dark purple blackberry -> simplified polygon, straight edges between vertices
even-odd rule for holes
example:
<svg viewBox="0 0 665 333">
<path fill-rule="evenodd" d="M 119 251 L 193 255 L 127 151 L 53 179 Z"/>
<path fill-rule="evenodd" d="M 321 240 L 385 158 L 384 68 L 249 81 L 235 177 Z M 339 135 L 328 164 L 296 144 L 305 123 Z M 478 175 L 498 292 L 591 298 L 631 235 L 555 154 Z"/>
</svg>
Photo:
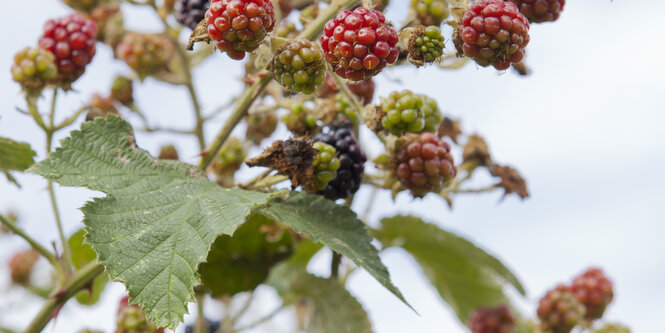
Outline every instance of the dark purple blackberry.
<svg viewBox="0 0 665 333">
<path fill-rule="evenodd" d="M 332 145 L 337 150 L 340 163 L 340 167 L 337 172 L 337 176 L 334 180 L 330 181 L 325 189 L 319 192 L 327 198 L 333 200 L 346 198 L 358 190 L 362 181 L 364 170 L 364 164 L 366 160 L 366 156 L 356 139 L 351 128 L 337 124 L 326 125 L 319 134 L 315 137 L 315 141 L 320 141 Z"/>
<path fill-rule="evenodd" d="M 205 13 L 209 7 L 209 0 L 178 0 L 176 7 L 176 17 L 179 22 L 193 30 L 200 21 L 204 19 Z"/>
</svg>

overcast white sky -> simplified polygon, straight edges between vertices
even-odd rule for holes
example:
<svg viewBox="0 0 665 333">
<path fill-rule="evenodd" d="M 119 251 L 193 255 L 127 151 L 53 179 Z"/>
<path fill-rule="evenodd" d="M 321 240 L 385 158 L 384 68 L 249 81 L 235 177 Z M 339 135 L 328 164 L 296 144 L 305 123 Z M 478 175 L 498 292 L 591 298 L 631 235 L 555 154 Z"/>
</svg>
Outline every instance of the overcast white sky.
<svg viewBox="0 0 665 333">
<path fill-rule="evenodd" d="M 665 242 L 665 174 L 665 100 L 665 70 L 662 64 L 665 2 L 648 0 L 570 1 L 557 24 L 532 25 L 527 61 L 535 72 L 530 78 L 520 78 L 509 72 L 499 76 L 494 70 L 468 65 L 460 71 L 403 68 L 388 70 L 379 78 L 377 96 L 384 96 L 393 90 L 406 88 L 435 97 L 447 114 L 463 119 L 464 130 L 484 134 L 496 160 L 516 166 L 527 178 L 532 198 L 523 202 L 511 197 L 499 205 L 500 193 L 459 198 L 451 212 L 438 197 L 415 201 L 401 195 L 394 205 L 386 192 L 380 195 L 381 205 L 371 212 L 371 221 L 398 213 L 411 213 L 465 235 L 504 260 L 524 282 L 530 295 L 523 308 L 532 316 L 536 300 L 555 283 L 564 282 L 590 265 L 601 265 L 615 281 L 616 299 L 606 316 L 630 325 L 636 332 L 660 332 L 664 328 L 660 315 L 665 313 Z M 389 250 L 382 257 L 396 283 L 421 315 L 414 314 L 364 272 L 356 273 L 349 282 L 350 290 L 366 306 L 377 333 L 428 332 L 465 332 L 433 288 L 429 287 L 410 258 L 399 250 Z M 30 142 L 43 159 L 43 137 L 29 118 L 14 111 L 15 106 L 24 107 L 17 85 L 10 81 L 9 68 L 13 54 L 26 45 L 35 45 L 45 19 L 68 13 L 68 9 L 55 0 L 44 0 L 37 2 L 10 2 L 0 14 L 5 31 L 1 36 L 0 69 L 0 136 Z M 24 188 L 21 192 L 0 179 L 0 212 L 15 208 L 23 219 L 23 226 L 45 244 L 57 239 L 43 180 L 35 176 L 19 176 Z M 138 104 L 157 124 L 182 127 L 191 123 L 190 106 L 185 90 L 148 80 L 137 91 Z M 211 110 L 240 89 L 232 79 L 241 76 L 241 65 L 217 53 L 195 71 L 196 81 L 205 110 Z M 101 46 L 87 74 L 74 85 L 77 91 L 58 101 L 61 118 L 79 107 L 94 92 L 106 93 L 113 75 L 129 71 L 121 62 L 113 61 L 109 48 Z M 105 292 L 101 306 L 91 309 L 69 304 L 46 332 L 71 332 L 83 326 L 112 332 L 116 303 L 124 288 L 117 284 Z M 6 269 L 3 265 L 0 272 L 0 325 L 21 328 L 38 309 L 38 303 L 26 301 L 26 293 L 8 290 Z M 68 233 L 81 228 L 79 207 L 94 193 L 68 188 L 57 188 Z M 160 26 L 148 11 L 133 10 L 126 17 L 129 26 L 146 30 Z M 156 154 L 159 145 L 175 141 L 163 135 L 139 135 L 138 144 Z M 19 238 L 0 239 L 0 263 L 4 264 L 15 250 L 25 246 Z M 195 162 L 195 141 L 177 137 L 175 142 L 186 162 Z M 264 289 L 255 309 L 257 314 L 270 310 L 276 301 L 274 294 Z M 397 23 L 402 20 L 408 1 L 393 1 L 387 16 Z M 285 315 L 276 323 L 252 332 L 290 332 Z M 326 257 L 321 255 L 311 269 L 326 274 Z M 209 140 L 222 122 L 221 118 L 207 127 Z M 365 200 L 367 189 L 362 190 L 357 203 L 360 208 Z"/>
</svg>

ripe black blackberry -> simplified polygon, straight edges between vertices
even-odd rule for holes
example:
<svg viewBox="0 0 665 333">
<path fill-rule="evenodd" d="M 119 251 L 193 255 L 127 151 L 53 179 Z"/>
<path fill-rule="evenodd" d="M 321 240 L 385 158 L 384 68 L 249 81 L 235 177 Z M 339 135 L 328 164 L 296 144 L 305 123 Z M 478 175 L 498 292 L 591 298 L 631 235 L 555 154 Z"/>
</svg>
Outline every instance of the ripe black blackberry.
<svg viewBox="0 0 665 333">
<path fill-rule="evenodd" d="M 331 145 L 337 150 L 340 163 L 340 167 L 337 171 L 337 177 L 333 180 L 329 182 L 326 188 L 319 192 L 327 198 L 333 200 L 346 198 L 358 190 L 362 181 L 364 170 L 364 164 L 366 160 L 366 156 L 355 137 L 351 128 L 343 124 L 334 123 L 324 127 L 321 132 L 315 138 L 316 141 L 320 141 Z"/>
<path fill-rule="evenodd" d="M 179 0 L 176 5 L 176 17 L 179 22 L 193 30 L 199 22 L 203 20 L 205 16 L 205 13 L 208 9 L 210 4 L 208 0 Z"/>
</svg>

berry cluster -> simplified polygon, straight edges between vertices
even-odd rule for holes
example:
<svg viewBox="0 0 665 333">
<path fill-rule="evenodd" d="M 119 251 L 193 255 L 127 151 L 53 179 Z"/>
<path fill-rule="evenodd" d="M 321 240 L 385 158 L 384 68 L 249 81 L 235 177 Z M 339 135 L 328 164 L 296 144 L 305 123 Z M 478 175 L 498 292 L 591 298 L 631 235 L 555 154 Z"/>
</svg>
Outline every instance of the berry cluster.
<svg viewBox="0 0 665 333">
<path fill-rule="evenodd" d="M 583 304 L 586 309 L 586 318 L 591 320 L 601 318 L 606 308 L 611 302 L 614 296 L 612 283 L 605 275 L 601 269 L 595 268 L 591 268 L 573 280 L 571 285 L 571 289 L 579 301 Z"/>
<path fill-rule="evenodd" d="M 540 299 L 537 314 L 541 321 L 541 327 L 545 332 L 552 333 L 568 333 L 584 319 L 585 313 L 584 305 L 579 302 L 576 297 L 571 291 L 570 287 L 563 285 L 562 284 L 547 292 L 545 296 Z"/>
<path fill-rule="evenodd" d="M 160 34 L 147 34 L 130 32 L 126 34 L 122 40 L 117 46 L 115 51 L 117 57 L 125 62 L 128 66 L 134 70 L 141 79 L 165 70 L 168 63 L 175 53 L 174 46 L 169 38 Z"/>
<path fill-rule="evenodd" d="M 203 20 L 205 16 L 205 12 L 208 10 L 210 3 L 208 0 L 178 0 L 175 7 L 176 9 L 176 17 L 178 22 L 188 27 L 193 30 L 199 22 Z"/>
<path fill-rule="evenodd" d="M 311 94 L 315 92 L 318 86 L 322 84 L 325 79 L 326 68 L 321 51 L 317 44 L 305 39 L 296 39 L 289 42 L 279 49 L 270 64 L 269 68 L 274 74 L 275 79 L 286 88 L 298 92 L 303 92 L 307 94 Z"/>
<path fill-rule="evenodd" d="M 318 151 L 318 152 L 313 162 L 316 180 L 316 187 L 318 192 L 325 189 L 328 183 L 337 177 L 337 171 L 340 167 L 340 161 L 336 156 L 336 150 L 332 145 L 322 142 L 315 142 L 312 147 Z"/>
<path fill-rule="evenodd" d="M 355 111 L 349 100 L 345 95 L 341 94 L 337 94 L 335 97 L 335 110 L 337 114 L 337 118 L 343 119 L 346 118 L 355 126 L 358 122 L 358 115 Z"/>
<path fill-rule="evenodd" d="M 93 57 L 96 53 L 95 38 L 97 31 L 97 26 L 95 22 L 85 18 L 78 14 L 74 13 L 64 17 L 50 20 L 45 23 L 43 34 L 39 41 L 39 46 L 51 52 L 55 55 L 55 62 L 58 68 L 59 75 L 62 80 L 68 82 L 72 82 L 82 75 L 87 65 L 91 62 Z"/>
<path fill-rule="evenodd" d="M 422 65 L 422 63 L 433 63 L 443 55 L 444 43 L 444 38 L 439 27 L 437 26 L 429 26 L 413 34 L 409 41 L 409 59 L 417 65 Z"/>
<path fill-rule="evenodd" d="M 378 74 L 386 65 L 394 63 L 398 59 L 399 51 L 397 46 L 398 38 L 397 32 L 387 23 L 383 14 L 378 11 L 361 7 L 356 8 L 353 12 L 346 10 L 339 13 L 336 18 L 327 22 L 324 27 L 324 32 L 320 42 L 327 62 L 333 66 L 336 73 L 340 76 L 353 81 L 360 81 Z"/>
<path fill-rule="evenodd" d="M 254 51 L 273 28 L 275 22 L 273 6 L 271 0 L 211 0 L 209 9 L 206 11 L 205 16 L 209 36 L 215 41 L 215 44 L 220 51 L 225 52 L 233 59 L 240 60 L 244 58 L 246 52 Z"/>
<path fill-rule="evenodd" d="M 528 33 L 529 24 L 525 16 L 519 12 L 515 4 L 501 0 L 482 0 L 474 3 L 464 14 L 455 35 L 455 44 L 458 52 L 472 58 L 481 66 L 486 67 L 491 65 L 500 71 L 509 68 L 511 63 L 518 63 L 522 61 L 525 53 L 524 49 L 530 38 Z"/>
<path fill-rule="evenodd" d="M 509 307 L 506 305 L 502 305 L 494 308 L 480 308 L 475 310 L 471 315 L 469 319 L 468 325 L 472 333 L 509 333 L 513 332 L 516 324 L 516 318 Z"/>
<path fill-rule="evenodd" d="M 336 178 L 328 183 L 325 189 L 321 190 L 319 193 L 332 200 L 341 199 L 345 198 L 356 192 L 360 186 L 364 172 L 364 164 L 366 161 L 366 157 L 355 137 L 351 129 L 343 125 L 332 124 L 324 127 L 321 133 L 316 136 L 314 140 L 323 142 L 333 146 L 338 153 L 339 165 Z"/>
<path fill-rule="evenodd" d="M 41 48 L 34 48 L 26 47 L 17 53 L 14 57 L 14 63 L 11 67 L 11 71 L 13 80 L 21 84 L 25 91 L 29 93 L 33 90 L 40 91 L 50 79 L 55 78 L 58 72 L 55 62 L 55 57 L 51 52 Z"/>
<path fill-rule="evenodd" d="M 22 252 L 17 253 L 9 260 L 9 269 L 12 282 L 18 284 L 24 285 L 28 283 L 30 279 L 32 272 L 33 267 L 39 258 L 39 253 L 35 250 L 30 250 Z"/>
<path fill-rule="evenodd" d="M 441 140 L 433 133 L 413 134 L 408 133 L 403 139 L 405 140 L 398 147 L 396 157 L 395 172 L 402 185 L 409 189 L 415 197 L 421 197 L 430 192 L 438 192 L 455 177 L 456 171 L 448 143 Z"/>
<path fill-rule="evenodd" d="M 411 0 L 411 8 L 415 11 L 417 19 L 421 24 L 429 26 L 439 26 L 450 14 L 447 0 Z"/>
<path fill-rule="evenodd" d="M 245 134 L 246 139 L 251 140 L 255 144 L 259 145 L 265 139 L 269 137 L 274 133 L 279 121 L 276 111 L 266 111 L 268 112 L 249 113 L 246 118 L 247 123 L 246 136 Z"/>
<path fill-rule="evenodd" d="M 565 0 L 508 0 L 515 4 L 523 15 L 531 22 L 539 23 L 546 22 L 551 22 L 557 20 L 561 13 L 565 4 Z"/>
<path fill-rule="evenodd" d="M 289 114 L 285 115 L 282 119 L 288 129 L 297 136 L 303 136 L 312 134 L 316 130 L 318 117 L 313 109 L 303 104 L 298 103 L 293 105 Z"/>
<path fill-rule="evenodd" d="M 384 115 L 381 120 L 381 124 L 383 128 L 398 136 L 408 132 L 412 133 L 431 132 L 435 132 L 443 117 L 435 100 L 427 96 L 416 94 L 408 90 L 402 90 L 404 91 L 391 93 L 388 98 L 384 99 L 381 104 Z"/>
</svg>

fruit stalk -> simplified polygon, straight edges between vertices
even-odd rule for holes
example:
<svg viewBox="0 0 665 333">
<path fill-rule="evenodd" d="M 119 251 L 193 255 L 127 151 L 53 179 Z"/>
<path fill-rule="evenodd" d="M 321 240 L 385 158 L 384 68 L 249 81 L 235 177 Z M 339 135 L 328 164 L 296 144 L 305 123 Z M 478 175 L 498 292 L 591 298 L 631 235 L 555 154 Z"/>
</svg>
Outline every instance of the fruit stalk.
<svg viewBox="0 0 665 333">
<path fill-rule="evenodd" d="M 240 121 L 244 117 L 255 100 L 270 82 L 273 79 L 272 74 L 265 70 L 257 75 L 261 78 L 257 81 L 243 93 L 228 119 L 218 133 L 215 139 L 205 151 L 199 164 L 200 169 L 205 170 L 210 165 L 221 149 L 224 143 L 228 138 L 232 131 Z M 321 33 L 326 22 L 336 16 L 339 11 L 344 8 L 349 7 L 358 2 L 358 0 L 335 0 L 319 16 L 300 33 L 298 37 L 312 40 L 317 37 Z"/>
<path fill-rule="evenodd" d="M 56 257 L 48 250 L 27 234 L 4 216 L 0 214 L 0 222 L 17 235 L 21 237 L 30 244 L 33 248 L 39 252 L 56 268 L 58 264 Z"/>
</svg>

